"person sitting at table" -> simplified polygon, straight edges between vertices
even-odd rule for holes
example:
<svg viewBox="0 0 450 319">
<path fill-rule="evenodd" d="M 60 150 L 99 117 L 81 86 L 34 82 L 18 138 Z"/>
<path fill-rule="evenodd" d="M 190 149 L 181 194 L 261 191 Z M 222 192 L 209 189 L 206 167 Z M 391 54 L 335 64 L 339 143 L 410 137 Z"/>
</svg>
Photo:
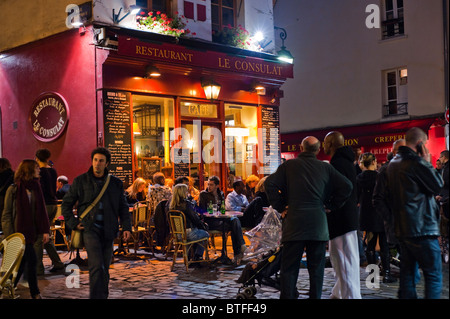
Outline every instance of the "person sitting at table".
<svg viewBox="0 0 450 319">
<path fill-rule="evenodd" d="M 249 204 L 249 203 L 245 195 L 244 196 L 245 190 L 245 185 L 243 181 L 242 180 L 238 180 L 233 183 L 233 192 L 229 193 L 226 198 L 225 203 L 226 210 L 233 211 L 239 211 L 241 212 L 245 210 L 245 209 Z"/>
<path fill-rule="evenodd" d="M 68 179 L 66 176 L 62 175 L 57 178 L 56 195 L 56 196 L 58 200 L 63 198 L 64 196 L 68 191 L 70 187 L 70 184 L 68 183 Z"/>
<path fill-rule="evenodd" d="M 246 196 L 249 203 L 255 198 L 256 194 L 256 187 L 258 184 L 260 180 L 261 179 L 257 176 L 255 175 L 251 175 L 247 177 L 245 181 L 245 186 L 244 195 Z"/>
<path fill-rule="evenodd" d="M 223 230 L 224 226 L 226 232 L 231 231 L 231 235 L 234 254 L 234 258 L 233 262 L 238 266 L 243 258 L 243 254 L 246 249 L 245 241 L 243 237 L 242 228 L 239 218 L 235 217 L 228 218 L 224 220 L 222 219 L 210 218 L 206 217 L 210 230 Z M 213 204 L 217 204 L 219 209 L 224 197 L 224 193 L 220 189 L 220 179 L 216 176 L 211 176 L 208 180 L 208 188 L 200 192 L 199 199 L 199 207 L 201 212 L 206 212 L 210 202 Z"/>
<path fill-rule="evenodd" d="M 188 186 L 182 183 L 173 186 L 173 190 L 172 197 L 168 206 L 166 206 L 166 214 L 170 210 L 177 210 L 181 211 L 185 214 L 186 220 L 187 240 L 191 241 L 209 237 L 209 233 L 207 231 L 207 225 L 201 220 L 199 216 L 194 210 L 193 204 L 187 199 L 188 191 Z M 204 248 L 201 244 L 194 244 L 194 261 L 202 260 L 203 256 Z"/>
<path fill-rule="evenodd" d="M 160 172 L 156 172 L 153 176 L 153 185 L 149 187 L 148 194 L 147 198 L 148 198 L 149 203 L 152 214 L 155 210 L 159 202 L 163 200 L 169 200 L 172 193 L 171 188 L 165 185 L 165 178 L 164 174 Z"/>
<path fill-rule="evenodd" d="M 145 201 L 146 199 L 145 189 L 147 185 L 147 183 L 143 178 L 137 177 L 134 182 L 126 189 L 125 194 L 128 204 L 131 208 L 135 203 L 142 201 Z"/>
<path fill-rule="evenodd" d="M 255 188 L 255 197 L 246 208 L 244 211 L 244 215 L 241 219 L 241 223 L 242 227 L 249 228 L 253 228 L 259 224 L 263 218 L 265 214 L 264 207 L 269 207 L 270 205 L 267 195 L 265 192 L 264 181 L 266 180 L 267 176 L 260 180 Z"/>
</svg>

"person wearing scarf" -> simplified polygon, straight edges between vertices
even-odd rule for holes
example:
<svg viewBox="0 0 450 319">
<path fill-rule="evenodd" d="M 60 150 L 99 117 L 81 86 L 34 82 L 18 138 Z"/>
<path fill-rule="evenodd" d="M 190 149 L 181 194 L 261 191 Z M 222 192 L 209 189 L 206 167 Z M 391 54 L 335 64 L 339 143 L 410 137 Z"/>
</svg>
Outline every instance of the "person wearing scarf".
<svg viewBox="0 0 450 319">
<path fill-rule="evenodd" d="M 8 188 L 5 198 L 5 205 L 2 217 L 2 225 L 5 237 L 17 232 L 24 234 L 26 246 L 25 251 L 15 284 L 16 285 L 25 269 L 27 272 L 27 278 L 31 295 L 33 299 L 41 299 L 36 272 L 37 258 L 33 245 L 38 238 L 42 237 L 43 244 L 49 242 L 49 235 L 50 227 L 46 210 L 43 196 L 39 181 L 39 165 L 33 160 L 23 160 L 19 165 L 14 176 L 15 183 Z"/>
</svg>

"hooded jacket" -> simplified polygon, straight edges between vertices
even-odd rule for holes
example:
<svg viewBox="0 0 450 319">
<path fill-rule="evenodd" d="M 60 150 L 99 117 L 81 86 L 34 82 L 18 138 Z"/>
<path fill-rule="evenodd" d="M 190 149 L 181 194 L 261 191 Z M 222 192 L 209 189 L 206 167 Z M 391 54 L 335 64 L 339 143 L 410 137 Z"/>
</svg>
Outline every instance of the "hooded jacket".
<svg viewBox="0 0 450 319">
<path fill-rule="evenodd" d="M 359 219 L 357 205 L 356 171 L 354 164 L 355 155 L 351 147 L 346 146 L 337 149 L 330 161 L 331 165 L 351 182 L 353 189 L 346 203 L 340 208 L 336 210 L 333 210 L 327 215 L 330 239 L 343 235 L 351 231 L 357 230 L 359 227 Z"/>
<path fill-rule="evenodd" d="M 443 185 L 442 178 L 432 165 L 416 154 L 413 150 L 406 146 L 401 146 L 398 151 L 397 155 L 391 161 L 387 169 L 387 191 L 389 205 L 394 216 L 395 226 L 395 234 L 398 239 L 404 238 L 430 236 L 440 236 L 439 227 L 440 219 L 438 202 L 435 199 L 435 195 L 439 194 Z"/>
</svg>

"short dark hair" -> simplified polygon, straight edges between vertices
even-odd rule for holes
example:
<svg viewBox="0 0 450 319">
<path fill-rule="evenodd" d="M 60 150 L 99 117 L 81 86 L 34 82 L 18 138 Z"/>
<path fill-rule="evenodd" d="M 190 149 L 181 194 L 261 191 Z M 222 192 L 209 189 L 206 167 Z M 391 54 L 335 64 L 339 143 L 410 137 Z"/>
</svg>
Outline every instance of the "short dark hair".
<svg viewBox="0 0 450 319">
<path fill-rule="evenodd" d="M 186 182 L 189 183 L 189 178 L 185 176 L 181 176 L 181 177 L 176 178 L 174 184 L 174 185 L 183 184 Z"/>
<path fill-rule="evenodd" d="M 109 163 L 111 162 L 111 153 L 108 148 L 102 147 L 98 147 L 94 149 L 91 154 L 91 160 L 93 160 L 94 155 L 97 154 L 101 154 L 105 156 L 106 158 L 106 162 Z"/>
<path fill-rule="evenodd" d="M 449 159 L 449 150 L 445 150 L 441 152 L 440 155 L 448 159 Z"/>
<path fill-rule="evenodd" d="M 426 133 L 421 129 L 417 127 L 413 127 L 406 132 L 405 137 L 406 143 L 409 144 L 413 145 L 417 143 L 420 140 L 426 139 L 428 138 Z"/>
<path fill-rule="evenodd" d="M 46 163 L 51 156 L 51 152 L 48 149 L 44 148 L 37 150 L 35 155 L 38 160 L 45 163 L 45 161 Z"/>
<path fill-rule="evenodd" d="M 234 182 L 233 185 L 233 189 L 236 189 L 240 184 L 241 186 L 241 184 L 245 186 L 244 182 L 242 180 L 238 180 Z"/>
<path fill-rule="evenodd" d="M 212 176 L 207 180 L 212 181 L 217 185 L 221 184 L 220 183 L 220 179 L 216 176 Z"/>
</svg>

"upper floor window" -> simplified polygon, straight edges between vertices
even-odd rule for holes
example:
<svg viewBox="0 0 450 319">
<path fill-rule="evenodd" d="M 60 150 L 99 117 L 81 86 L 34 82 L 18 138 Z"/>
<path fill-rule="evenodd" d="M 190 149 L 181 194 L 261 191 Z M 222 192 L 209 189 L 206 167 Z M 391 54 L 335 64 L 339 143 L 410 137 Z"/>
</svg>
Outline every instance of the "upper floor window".
<svg viewBox="0 0 450 319">
<path fill-rule="evenodd" d="M 396 68 L 398 69 L 389 70 L 384 73 L 384 102 L 383 117 L 386 117 L 394 115 L 408 115 L 408 93 L 407 89 L 408 79 L 407 68 Z"/>
<path fill-rule="evenodd" d="M 136 5 L 140 7 L 142 11 L 159 11 L 166 14 L 170 13 L 170 0 L 136 0 Z"/>
<path fill-rule="evenodd" d="M 220 31 L 224 26 L 228 26 L 235 27 L 235 16 L 236 12 L 235 7 L 235 0 L 211 0 L 211 9 L 212 31 Z"/>
<path fill-rule="evenodd" d="M 404 13 L 403 0 L 384 0 L 384 19 L 382 23 L 382 38 L 385 39 L 401 35 L 404 35 Z"/>
</svg>

